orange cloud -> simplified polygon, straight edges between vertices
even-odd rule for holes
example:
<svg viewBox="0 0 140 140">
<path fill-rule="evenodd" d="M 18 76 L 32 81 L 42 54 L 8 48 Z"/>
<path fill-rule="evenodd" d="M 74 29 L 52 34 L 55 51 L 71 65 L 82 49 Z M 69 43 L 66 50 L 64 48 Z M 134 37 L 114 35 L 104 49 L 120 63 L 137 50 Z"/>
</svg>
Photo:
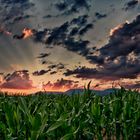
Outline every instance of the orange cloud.
<svg viewBox="0 0 140 140">
<path fill-rule="evenodd" d="M 67 80 L 62 78 L 62 79 L 59 80 L 59 78 L 55 83 L 51 83 L 50 81 L 46 84 L 42 84 L 42 89 L 44 89 L 46 91 L 66 91 L 70 89 L 78 88 L 78 82 L 76 81 L 71 80 Z"/>
<path fill-rule="evenodd" d="M 23 36 L 23 39 L 25 39 L 33 35 L 34 34 L 32 29 L 26 28 L 24 28 L 22 32 Z"/>
<path fill-rule="evenodd" d="M 11 32 L 6 30 L 2 27 L 0 27 L 0 33 L 2 33 L 8 35 L 12 35 L 12 33 Z"/>
<path fill-rule="evenodd" d="M 13 38 L 16 39 L 26 39 L 32 36 L 33 36 L 35 31 L 33 29 L 25 28 L 24 28 L 21 35 L 14 35 Z"/>
<path fill-rule="evenodd" d="M 126 22 L 115 27 L 116 28 L 111 29 L 109 35 L 111 36 L 115 35 L 113 34 L 119 30 L 119 29 L 123 28 L 124 24 L 129 24 L 129 21 L 126 20 Z"/>
</svg>

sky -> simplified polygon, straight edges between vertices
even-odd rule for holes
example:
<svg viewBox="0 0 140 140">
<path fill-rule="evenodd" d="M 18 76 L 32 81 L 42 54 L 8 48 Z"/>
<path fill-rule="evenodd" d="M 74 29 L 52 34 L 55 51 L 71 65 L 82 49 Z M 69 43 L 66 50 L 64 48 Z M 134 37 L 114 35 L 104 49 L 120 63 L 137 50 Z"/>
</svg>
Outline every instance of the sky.
<svg viewBox="0 0 140 140">
<path fill-rule="evenodd" d="M 91 80 L 91 88 L 99 90 L 107 89 L 112 87 L 123 86 L 130 89 L 140 89 L 140 30 L 140 17 L 139 13 L 140 9 L 140 0 L 52 0 L 0 0 L 0 90 L 5 91 L 18 91 L 30 92 L 43 90 L 50 91 L 65 91 L 70 89 L 81 88 L 85 87 Z"/>
</svg>

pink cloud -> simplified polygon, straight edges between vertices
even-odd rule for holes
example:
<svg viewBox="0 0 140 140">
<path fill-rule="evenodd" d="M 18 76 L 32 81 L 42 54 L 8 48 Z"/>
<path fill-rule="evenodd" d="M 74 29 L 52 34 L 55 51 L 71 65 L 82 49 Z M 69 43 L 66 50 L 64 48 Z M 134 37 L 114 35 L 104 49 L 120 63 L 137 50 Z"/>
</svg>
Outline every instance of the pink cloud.
<svg viewBox="0 0 140 140">
<path fill-rule="evenodd" d="M 27 70 L 22 70 L 20 71 L 16 71 L 11 74 L 7 74 L 3 79 L 3 81 L 1 81 L 1 83 L 0 87 L 3 89 L 17 89 L 26 90 L 34 88 L 33 85 L 33 83 L 31 79 L 30 78 L 29 74 Z"/>
</svg>

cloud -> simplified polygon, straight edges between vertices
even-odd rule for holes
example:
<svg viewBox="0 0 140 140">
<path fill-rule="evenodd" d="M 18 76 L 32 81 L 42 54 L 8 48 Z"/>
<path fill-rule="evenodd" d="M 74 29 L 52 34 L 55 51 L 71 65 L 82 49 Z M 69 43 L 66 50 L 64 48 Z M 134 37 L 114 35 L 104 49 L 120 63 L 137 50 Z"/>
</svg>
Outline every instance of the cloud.
<svg viewBox="0 0 140 140">
<path fill-rule="evenodd" d="M 65 46 L 63 47 L 67 48 L 67 50 L 78 53 L 79 54 L 83 56 L 87 55 L 89 51 L 89 49 L 87 47 L 90 42 L 87 40 L 78 40 L 78 41 L 73 38 L 70 38 L 68 39 L 63 42 Z"/>
<path fill-rule="evenodd" d="M 88 44 L 89 43 L 91 43 L 87 40 L 84 40 L 82 39 L 77 40 L 77 37 L 76 39 L 76 41 L 74 37 L 77 36 L 78 36 L 80 37 L 78 38 L 82 38 L 80 36 L 81 36 L 85 35 L 89 30 L 93 28 L 94 24 L 93 26 L 93 23 L 88 23 L 88 15 L 83 15 L 76 18 L 73 18 L 70 23 L 71 26 L 75 26 L 72 28 L 71 27 L 70 33 L 64 44 L 67 46 L 67 43 L 69 44 L 68 45 L 71 43 L 68 43 L 69 41 L 70 42 L 76 44 L 73 46 L 77 45 L 77 42 L 79 41 L 79 43 L 82 43 L 83 42 L 82 46 L 83 46 L 85 42 L 89 42 L 86 44 L 85 43 L 85 48 L 86 48 Z"/>
<path fill-rule="evenodd" d="M 0 34 L 4 34 L 10 36 L 13 34 L 11 32 L 7 30 L 3 27 L 0 26 Z"/>
<path fill-rule="evenodd" d="M 73 75 L 77 78 L 86 79 L 84 80 L 89 79 L 96 79 L 100 80 L 102 79 L 108 81 L 116 80 L 116 77 L 118 80 L 118 77 L 112 74 L 110 74 L 108 70 L 104 71 L 103 69 L 90 68 L 83 66 L 85 67 L 79 67 L 73 70 L 71 70 L 67 69 L 67 70 L 64 74 L 65 76 L 69 76 Z"/>
<path fill-rule="evenodd" d="M 88 30 L 93 28 L 93 24 L 91 23 L 87 24 L 84 28 L 82 28 L 79 32 L 80 35 L 84 35 Z"/>
<path fill-rule="evenodd" d="M 65 65 L 61 63 L 60 63 L 58 64 L 57 65 L 57 69 L 64 69 L 65 67 Z"/>
<path fill-rule="evenodd" d="M 1 0 L 1 4 L 5 4 L 5 6 L 12 6 L 10 5 L 15 6 L 13 5 L 18 6 L 16 5 L 21 6 L 21 4 L 23 9 L 27 9 L 31 6 L 34 5 L 28 1 L 30 0 L 23 0 L 25 1 L 21 0 Z"/>
<path fill-rule="evenodd" d="M 139 36 L 140 30 L 140 16 L 138 16 L 135 20 L 130 23 L 125 23 L 121 25 L 121 27 L 114 31 L 110 37 L 110 38 L 107 44 L 99 49 L 97 53 L 98 53 L 98 55 L 92 54 L 94 55 L 88 54 L 86 55 L 87 61 L 88 59 L 91 63 L 96 64 L 96 68 L 86 68 L 88 67 L 77 68 L 73 70 L 68 70 L 63 74 L 66 76 L 74 75 L 78 78 L 92 79 L 110 80 L 109 81 L 113 80 L 117 80 L 126 78 L 131 79 L 135 79 L 140 73 L 140 34 Z"/>
<path fill-rule="evenodd" d="M 135 65 L 131 64 L 126 64 L 126 63 L 121 61 L 117 66 L 114 62 L 107 64 L 109 65 L 106 65 L 101 68 L 100 67 L 94 68 L 86 68 L 88 67 L 77 68 L 73 70 L 67 70 L 64 74 L 65 76 L 69 76 L 73 75 L 77 78 L 88 79 L 92 79 L 103 80 L 110 81 L 119 80 L 123 78 L 133 79 L 137 78 L 137 76 L 140 72 L 140 68 Z"/>
<path fill-rule="evenodd" d="M 28 19 L 32 17 L 33 17 L 33 16 L 26 14 L 28 15 L 22 15 L 14 17 L 12 23 L 15 23 L 23 20 Z"/>
<path fill-rule="evenodd" d="M 57 72 L 58 71 L 54 71 L 50 72 L 50 75 L 56 74 Z"/>
<path fill-rule="evenodd" d="M 19 39 L 20 40 L 21 39 L 25 39 L 30 37 L 33 36 L 36 31 L 32 29 L 26 28 L 24 28 L 21 35 L 14 35 L 13 38 L 15 39 Z"/>
<path fill-rule="evenodd" d="M 44 44 L 46 42 L 46 38 L 49 36 L 50 32 L 49 30 L 45 28 L 43 31 L 37 31 L 34 35 L 34 41 L 36 42 L 40 42 Z"/>
<path fill-rule="evenodd" d="M 41 71 L 36 71 L 32 73 L 34 77 L 35 76 L 41 76 L 49 72 L 51 70 L 39 70 Z"/>
<path fill-rule="evenodd" d="M 65 76 L 76 75 L 77 78 L 88 78 L 86 79 L 90 78 L 89 79 L 94 77 L 93 74 L 97 73 L 96 69 L 89 68 L 83 67 L 79 67 L 73 70 L 71 70 L 67 69 L 67 70 L 64 74 Z"/>
<path fill-rule="evenodd" d="M 78 18 L 74 18 L 70 21 L 68 21 L 57 27 L 55 27 L 52 29 L 48 29 L 46 28 L 42 31 L 36 31 L 36 33 L 34 33 L 34 41 L 36 42 L 40 42 L 44 43 L 48 45 L 58 45 L 62 44 L 66 45 L 65 44 L 64 42 L 70 38 L 76 35 L 79 35 L 79 31 L 81 35 L 85 34 L 87 31 L 93 27 L 93 24 L 92 23 L 88 23 L 88 15 L 83 15 L 81 16 L 76 17 Z"/>
<path fill-rule="evenodd" d="M 60 2 L 55 4 L 55 6 L 58 10 L 59 11 L 63 13 L 60 15 L 68 15 L 79 12 L 82 8 L 83 9 L 89 10 L 90 8 L 90 0 L 77 0 L 65 1 L 66 0 Z"/>
<path fill-rule="evenodd" d="M 1 87 L 2 82 L 3 84 L 3 79 L 4 73 L 0 73 L 0 89 Z"/>
<path fill-rule="evenodd" d="M 58 3 L 55 5 L 58 10 L 61 11 L 65 10 L 68 6 L 66 2 L 60 2 L 62 3 Z"/>
<path fill-rule="evenodd" d="M 47 45 L 48 47 L 60 46 L 65 48 L 70 51 L 77 53 L 77 54 L 85 56 L 89 51 L 89 50 L 88 46 L 90 42 L 89 41 L 82 38 L 83 34 L 84 36 L 86 32 L 92 28 L 93 28 L 93 24 L 88 22 L 88 15 L 82 15 L 75 18 L 74 18 L 70 21 L 68 21 L 59 26 L 52 29 L 48 29 L 46 28 L 42 31 L 36 31 L 36 33 L 34 35 L 34 41 L 36 42 L 40 42 Z"/>
<path fill-rule="evenodd" d="M 95 64 L 101 65 L 104 64 L 104 57 L 100 56 L 95 56 L 91 54 L 92 55 L 88 54 L 86 57 L 87 61 L 88 59 L 90 63 Z M 95 52 L 97 52 L 96 50 Z"/>
<path fill-rule="evenodd" d="M 51 65 L 45 61 L 42 61 L 42 64 L 48 64 L 48 70 L 44 70 L 36 71 L 32 73 L 34 77 L 35 76 L 41 76 L 49 72 L 51 73 L 48 73 L 52 75 L 55 74 L 60 70 L 65 69 L 65 65 L 61 63 L 55 64 L 51 64 Z M 54 71 L 54 69 L 55 69 L 55 70 Z"/>
<path fill-rule="evenodd" d="M 102 14 L 98 12 L 96 12 L 95 15 L 96 18 L 99 19 L 106 18 L 108 16 L 106 14 Z"/>
<path fill-rule="evenodd" d="M 133 8 L 137 5 L 139 1 L 137 0 L 132 0 L 126 3 L 126 7 L 125 10 L 127 10 L 131 8 Z"/>
<path fill-rule="evenodd" d="M 62 70 L 60 69 L 65 69 L 65 65 L 61 63 L 57 63 L 59 64 L 53 64 L 48 66 L 48 68 L 52 70 L 53 69 Z"/>
<path fill-rule="evenodd" d="M 50 65 L 48 67 L 49 69 L 53 69 L 57 67 L 57 65 L 55 64 Z"/>
<path fill-rule="evenodd" d="M 44 58 L 45 58 L 49 56 L 51 54 L 49 53 L 42 53 L 36 58 L 41 58 L 39 59 Z"/>
<path fill-rule="evenodd" d="M 53 15 L 48 14 L 48 15 L 43 16 L 44 19 L 55 17 L 58 17 Z"/>
<path fill-rule="evenodd" d="M 124 88 L 131 89 L 140 89 L 140 83 L 131 84 L 133 83 L 129 84 L 124 83 L 126 84 L 122 85 Z"/>
<path fill-rule="evenodd" d="M 62 79 L 58 79 L 56 82 L 52 83 L 50 81 L 46 84 L 43 84 L 43 88 L 47 91 L 48 90 L 61 90 L 62 91 L 70 89 L 78 88 L 78 81 L 68 80 L 61 78 Z"/>
<path fill-rule="evenodd" d="M 26 14 L 26 10 L 27 10 L 33 7 L 35 5 L 28 0 L 1 0 L 0 2 L 1 8 L 0 12 L 1 18 L 0 16 L 0 21 L 5 22 L 5 24 L 12 24 L 18 20 L 21 19 L 25 19 L 30 17 Z"/>
<path fill-rule="evenodd" d="M 16 71 L 11 74 L 7 74 L 3 79 L 2 83 L 1 83 L 0 87 L 4 89 L 17 89 L 28 90 L 34 88 L 33 85 L 32 79 L 31 81 L 30 78 L 29 74 L 27 70 L 22 70 L 20 71 Z"/>
<path fill-rule="evenodd" d="M 79 30 L 79 27 L 74 27 L 70 32 L 70 36 L 74 36 L 78 34 Z"/>
<path fill-rule="evenodd" d="M 82 15 L 72 19 L 70 23 L 71 24 L 75 25 L 75 24 L 79 26 L 82 26 L 86 24 L 87 23 L 88 15 L 84 14 L 86 15 Z"/>
<path fill-rule="evenodd" d="M 107 45 L 103 46 L 100 50 L 100 52 L 101 56 L 102 56 L 108 60 L 113 60 L 117 58 L 118 57 L 122 56 L 126 57 L 131 53 L 133 53 L 137 56 L 139 52 L 140 47 L 139 46 L 140 37 L 139 35 L 140 25 L 139 27 L 140 21 L 140 16 L 137 16 L 136 20 L 135 20 L 131 23 L 125 23 L 112 34 L 112 36 L 110 36 L 110 39 Z"/>
<path fill-rule="evenodd" d="M 67 22 L 63 24 L 59 27 L 54 28 L 50 34 L 51 35 L 47 38 L 46 43 L 46 44 L 50 44 L 59 45 L 62 41 L 62 39 L 65 39 L 67 34 L 66 34 L 68 31 L 69 23 Z"/>
<path fill-rule="evenodd" d="M 41 63 L 43 65 L 47 64 L 48 62 L 43 60 Z"/>
</svg>

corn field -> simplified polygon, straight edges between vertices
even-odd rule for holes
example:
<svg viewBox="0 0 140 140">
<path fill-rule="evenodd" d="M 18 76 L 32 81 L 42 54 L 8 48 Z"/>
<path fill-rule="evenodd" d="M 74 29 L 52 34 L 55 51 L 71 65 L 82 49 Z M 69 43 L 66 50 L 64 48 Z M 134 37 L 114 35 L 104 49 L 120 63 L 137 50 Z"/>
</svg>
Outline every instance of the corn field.
<svg viewBox="0 0 140 140">
<path fill-rule="evenodd" d="M 41 94 L 26 96 L 12 96 L 0 95 L 0 140 L 135 140 L 140 139 L 140 94 L 134 91 L 127 91 L 123 88 L 115 93 L 105 96 L 98 96 L 93 93 L 88 89 L 84 91 L 84 94 L 64 95 L 53 95 Z"/>
</svg>

